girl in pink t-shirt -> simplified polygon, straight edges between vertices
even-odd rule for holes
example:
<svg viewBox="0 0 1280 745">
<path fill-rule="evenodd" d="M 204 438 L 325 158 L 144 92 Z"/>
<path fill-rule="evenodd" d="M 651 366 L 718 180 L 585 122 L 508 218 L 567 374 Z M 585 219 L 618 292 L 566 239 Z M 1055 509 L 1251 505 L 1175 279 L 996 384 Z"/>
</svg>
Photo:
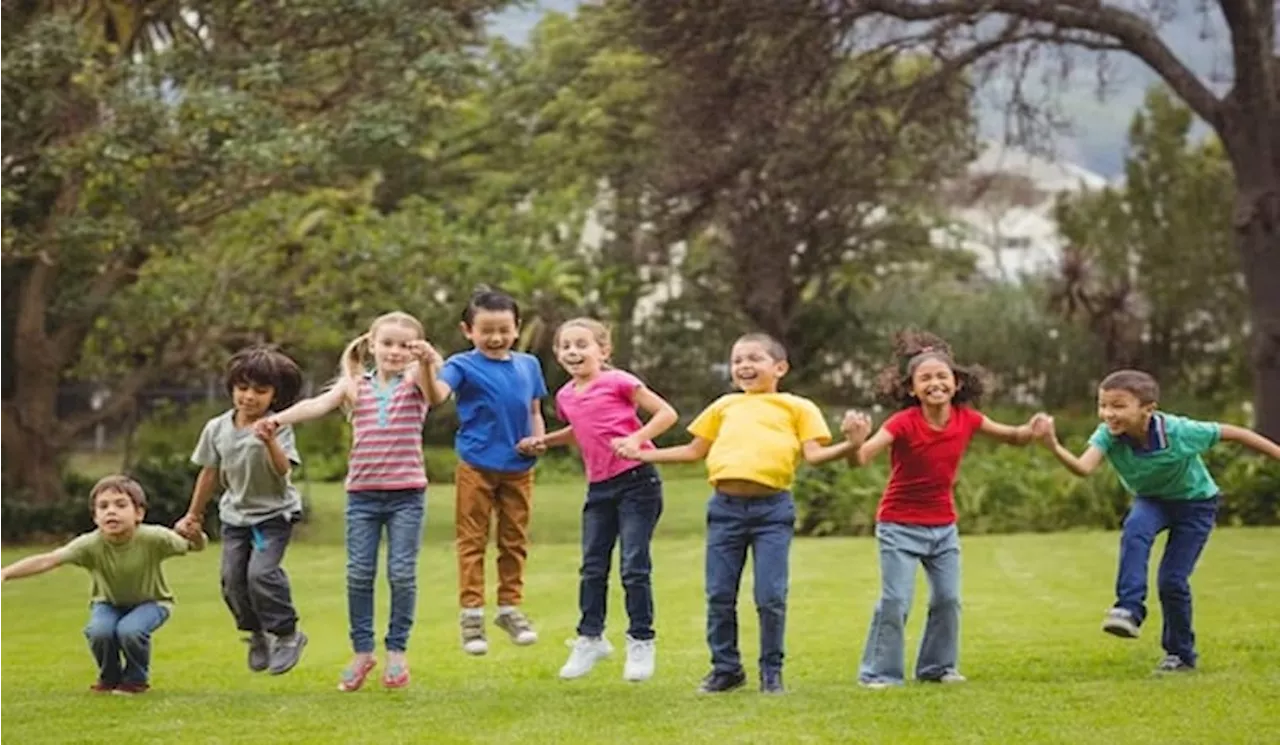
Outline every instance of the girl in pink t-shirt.
<svg viewBox="0 0 1280 745">
<path fill-rule="evenodd" d="M 849 459 L 854 466 L 863 465 L 887 448 L 891 453 L 891 473 L 877 513 L 877 535 L 882 583 L 859 672 L 859 682 L 866 687 L 881 688 L 905 682 L 904 628 L 912 600 L 917 563 L 924 565 L 930 588 L 929 610 L 915 668 L 915 678 L 926 682 L 959 683 L 966 679 L 958 672 L 960 600 L 960 554 L 953 490 L 959 464 L 973 436 L 979 433 L 1008 444 L 1025 445 L 1032 441 L 1032 421 L 1017 427 L 995 422 L 967 404 L 976 403 L 983 391 L 983 381 L 977 371 L 957 366 L 945 341 L 930 334 L 912 332 L 899 335 L 897 346 L 898 363 L 883 371 L 878 379 L 881 398 L 899 408 Z M 846 416 L 844 430 L 866 430 L 870 424 L 864 415 L 853 413 Z"/>
<path fill-rule="evenodd" d="M 595 319 L 578 318 L 567 321 L 557 330 L 554 345 L 558 361 L 572 377 L 556 394 L 557 417 L 569 425 L 540 439 L 547 446 L 576 443 L 581 452 L 589 484 L 582 519 L 583 560 L 580 573 L 578 636 L 568 659 L 560 671 L 560 678 L 571 679 L 586 675 L 598 661 L 612 653 L 612 646 L 604 637 L 608 575 L 615 543 L 620 543 L 620 570 L 630 624 L 627 634 L 627 655 L 623 673 L 624 680 L 642 681 L 652 677 L 655 660 L 650 547 L 653 532 L 662 511 L 662 482 L 653 465 L 620 457 L 618 453 L 629 448 L 651 449 L 651 440 L 676 424 L 677 414 L 673 407 L 631 374 L 607 365 L 611 349 L 609 330 Z M 651 415 L 644 425 L 637 414 L 637 406 Z"/>
</svg>

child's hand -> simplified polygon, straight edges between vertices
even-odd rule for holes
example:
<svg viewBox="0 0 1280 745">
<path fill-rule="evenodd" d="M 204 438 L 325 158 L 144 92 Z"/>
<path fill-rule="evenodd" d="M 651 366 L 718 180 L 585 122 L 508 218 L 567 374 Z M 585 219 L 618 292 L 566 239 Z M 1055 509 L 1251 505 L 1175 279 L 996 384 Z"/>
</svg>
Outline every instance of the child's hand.
<svg viewBox="0 0 1280 745">
<path fill-rule="evenodd" d="M 202 521 L 200 517 L 188 514 L 179 519 L 174 525 L 173 530 L 187 540 L 195 543 L 202 534 Z"/>
<path fill-rule="evenodd" d="M 642 448 L 643 442 L 634 434 L 629 436 L 621 438 L 616 438 L 611 441 L 611 445 L 615 454 L 619 457 L 634 460 L 639 459 L 635 456 Z"/>
<path fill-rule="evenodd" d="M 854 410 L 847 410 L 841 424 L 841 430 L 847 440 L 860 443 L 866 440 L 872 428 L 871 418 L 862 412 Z"/>
<path fill-rule="evenodd" d="M 273 417 L 265 417 L 258 420 L 254 425 L 254 435 L 264 442 L 273 439 L 280 425 Z"/>
<path fill-rule="evenodd" d="M 547 450 L 547 446 L 543 438 L 534 436 L 524 438 L 517 443 L 516 447 L 517 451 L 524 455 L 534 457 L 544 454 Z"/>
<path fill-rule="evenodd" d="M 1032 437 L 1048 447 L 1053 447 L 1057 441 L 1054 421 L 1053 417 L 1045 413 L 1041 412 L 1034 415 L 1029 422 L 1031 429 Z"/>
<path fill-rule="evenodd" d="M 410 350 L 414 357 L 419 363 L 428 365 L 433 369 L 437 370 L 442 367 L 444 362 L 443 358 L 437 350 L 428 342 L 424 340 L 416 340 L 408 343 Z"/>
</svg>

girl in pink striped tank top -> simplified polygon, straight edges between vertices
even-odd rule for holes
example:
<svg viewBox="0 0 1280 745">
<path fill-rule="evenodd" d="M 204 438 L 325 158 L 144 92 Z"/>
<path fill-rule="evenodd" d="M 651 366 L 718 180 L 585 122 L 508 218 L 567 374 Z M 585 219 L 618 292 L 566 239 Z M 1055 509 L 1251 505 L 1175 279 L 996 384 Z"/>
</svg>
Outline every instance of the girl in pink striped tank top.
<svg viewBox="0 0 1280 745">
<path fill-rule="evenodd" d="M 385 640 L 386 666 L 381 683 L 390 689 L 408 685 L 407 644 L 415 613 L 417 560 L 425 517 L 425 490 L 427 483 L 423 459 L 422 432 L 428 406 L 421 375 L 427 361 L 438 356 L 425 340 L 422 325 L 409 314 L 394 312 L 378 317 L 367 332 L 351 342 L 343 354 L 341 376 L 329 390 L 262 421 L 265 428 L 315 419 L 341 406 L 347 411 L 353 430 L 346 483 L 347 499 L 346 516 L 347 584 L 350 637 L 355 657 L 341 675 L 339 691 L 357 691 L 377 664 L 374 655 L 373 605 L 377 555 L 383 529 L 387 533 L 389 583 L 391 592 L 390 623 Z M 373 369 L 366 368 L 368 357 L 372 357 Z"/>
</svg>

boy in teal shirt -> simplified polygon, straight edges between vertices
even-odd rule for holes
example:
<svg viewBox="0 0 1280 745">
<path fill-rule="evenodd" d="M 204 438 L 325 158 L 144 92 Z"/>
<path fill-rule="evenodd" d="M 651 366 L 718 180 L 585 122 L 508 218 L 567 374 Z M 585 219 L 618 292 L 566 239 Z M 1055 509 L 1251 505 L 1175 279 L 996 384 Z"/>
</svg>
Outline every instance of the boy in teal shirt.
<svg viewBox="0 0 1280 745">
<path fill-rule="evenodd" d="M 146 508 L 146 495 L 137 481 L 117 474 L 103 478 L 91 489 L 90 502 L 97 530 L 82 535 L 55 551 L 28 557 L 0 570 L 1 581 L 41 574 L 64 564 L 80 565 L 92 575 L 91 614 L 85 633 L 100 673 L 91 691 L 129 694 L 142 693 L 149 689 L 150 635 L 168 620 L 174 599 L 161 568 L 163 559 L 204 548 L 205 538 L 202 533 L 192 542 L 166 527 L 141 524 Z"/>
<path fill-rule="evenodd" d="M 1098 398 L 1100 424 L 1090 438 L 1088 447 L 1078 459 L 1057 441 L 1051 417 L 1043 420 L 1033 430 L 1071 472 L 1084 477 L 1095 470 L 1104 458 L 1112 464 L 1124 486 L 1136 497 L 1123 523 L 1115 603 L 1104 619 L 1103 630 L 1123 638 L 1137 638 L 1145 616 L 1149 557 L 1156 534 L 1168 529 L 1169 535 L 1158 573 L 1158 592 L 1163 612 L 1162 642 L 1166 655 L 1156 669 L 1161 672 L 1193 671 L 1197 663 L 1189 578 L 1214 525 L 1221 493 L 1200 456 L 1220 441 L 1234 441 L 1280 460 L 1280 446 L 1244 427 L 1200 421 L 1155 411 L 1160 389 L 1152 376 L 1137 370 L 1122 370 L 1109 374 L 1100 384 Z"/>
</svg>

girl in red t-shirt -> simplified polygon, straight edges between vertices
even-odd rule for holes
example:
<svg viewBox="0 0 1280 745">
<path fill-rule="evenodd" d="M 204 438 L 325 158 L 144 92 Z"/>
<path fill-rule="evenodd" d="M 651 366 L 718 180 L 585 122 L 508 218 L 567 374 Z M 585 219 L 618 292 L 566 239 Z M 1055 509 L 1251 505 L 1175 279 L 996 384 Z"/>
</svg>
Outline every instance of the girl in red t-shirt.
<svg viewBox="0 0 1280 745">
<path fill-rule="evenodd" d="M 866 687 L 881 688 L 904 683 L 904 627 L 912 601 L 917 563 L 923 564 L 930 586 L 929 612 L 917 659 L 915 677 L 923 682 L 960 683 L 966 679 L 958 672 L 960 553 L 953 492 L 958 466 L 973 435 L 978 432 L 1008 444 L 1025 445 L 1032 441 L 1032 421 L 1017 427 L 995 422 L 969 405 L 977 402 L 984 388 L 980 372 L 955 365 L 947 342 L 930 334 L 910 332 L 898 336 L 896 347 L 898 364 L 885 369 L 877 379 L 880 398 L 900 408 L 848 459 L 852 465 L 861 466 L 889 447 L 892 471 L 877 512 L 877 535 L 882 583 L 859 672 L 859 682 Z M 852 413 L 845 417 L 844 430 L 853 431 L 870 427 L 864 414 Z"/>
</svg>

